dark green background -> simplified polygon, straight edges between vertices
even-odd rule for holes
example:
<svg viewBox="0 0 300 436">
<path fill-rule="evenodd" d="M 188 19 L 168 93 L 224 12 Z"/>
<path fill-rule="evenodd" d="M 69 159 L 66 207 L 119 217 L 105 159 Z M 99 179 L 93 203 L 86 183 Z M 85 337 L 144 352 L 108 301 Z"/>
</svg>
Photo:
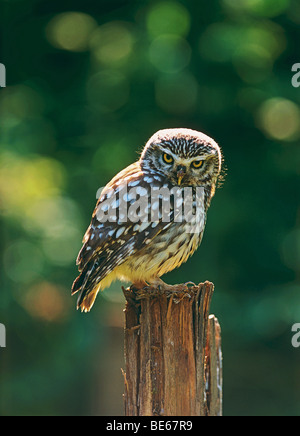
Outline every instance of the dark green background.
<svg viewBox="0 0 300 436">
<path fill-rule="evenodd" d="M 300 60 L 300 8 L 298 0 L 147 1 L 11 0 L 1 2 L 1 61 L 7 68 L 7 89 L 0 89 L 0 247 L 1 257 L 0 320 L 7 328 L 7 348 L 0 349 L 0 415 L 123 415 L 123 296 L 118 282 L 99 296 L 91 313 L 87 315 L 75 311 L 76 299 L 70 296 L 71 285 L 77 273 L 75 259 L 96 201 L 96 191 L 120 170 L 138 158 L 137 153 L 156 130 L 171 127 L 187 127 L 199 130 L 213 137 L 222 146 L 227 174 L 223 186 L 217 191 L 208 215 L 208 222 L 202 246 L 184 266 L 164 277 L 169 283 L 210 280 L 216 284 L 211 311 L 219 318 L 222 329 L 224 368 L 224 415 L 300 415 L 300 350 L 291 346 L 291 326 L 300 321 L 300 211 L 299 204 L 300 144 L 300 89 L 292 86 L 292 65 Z"/>
</svg>

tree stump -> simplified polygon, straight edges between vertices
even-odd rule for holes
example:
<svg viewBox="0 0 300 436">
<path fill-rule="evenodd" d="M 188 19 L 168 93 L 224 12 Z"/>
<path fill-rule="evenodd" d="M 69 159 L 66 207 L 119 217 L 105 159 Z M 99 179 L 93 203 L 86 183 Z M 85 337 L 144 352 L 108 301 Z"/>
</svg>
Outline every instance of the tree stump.
<svg viewBox="0 0 300 436">
<path fill-rule="evenodd" d="M 134 291 L 130 289 L 123 289 L 126 300 L 125 315 L 125 369 L 124 376 L 125 388 L 124 399 L 126 416 L 222 416 L 222 366 L 221 333 L 218 321 L 213 315 L 209 316 L 209 309 L 214 287 L 212 283 L 206 282 L 188 288 L 178 285 L 174 286 L 174 291 L 161 292 L 157 289 Z"/>
</svg>

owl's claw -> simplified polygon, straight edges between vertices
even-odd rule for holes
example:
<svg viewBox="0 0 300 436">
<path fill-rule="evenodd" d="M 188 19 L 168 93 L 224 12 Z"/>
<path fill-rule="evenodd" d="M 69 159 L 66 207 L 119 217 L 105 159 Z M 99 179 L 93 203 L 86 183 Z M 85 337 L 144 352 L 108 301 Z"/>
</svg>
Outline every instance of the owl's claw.
<svg viewBox="0 0 300 436">
<path fill-rule="evenodd" d="M 190 288 L 196 286 L 195 283 L 190 281 L 182 284 L 170 285 L 158 278 L 157 278 L 148 284 L 147 282 L 135 283 L 130 286 L 130 291 L 135 292 L 143 290 L 145 292 L 149 294 L 154 293 L 164 293 L 175 294 L 181 292 L 189 292 Z"/>
<path fill-rule="evenodd" d="M 150 285 L 148 285 L 144 287 L 143 290 L 147 292 L 148 293 L 149 293 L 153 292 L 157 290 L 157 288 Z"/>
<path fill-rule="evenodd" d="M 135 285 L 131 285 L 129 288 L 130 291 L 132 292 L 136 292 L 138 289 Z"/>
<path fill-rule="evenodd" d="M 147 282 L 143 281 L 144 282 L 137 282 L 132 284 L 129 289 L 133 292 L 138 291 L 142 289 L 146 289 L 147 286 L 148 288 L 148 286 Z"/>
<path fill-rule="evenodd" d="M 193 282 L 187 282 L 182 284 L 170 285 L 169 285 L 161 280 L 161 279 L 158 278 L 153 281 L 150 285 L 143 289 L 151 291 L 155 290 L 154 289 L 159 291 L 161 293 L 167 292 L 172 293 L 176 293 L 180 292 L 189 291 L 190 286 L 191 287 L 196 286 Z"/>
<path fill-rule="evenodd" d="M 191 287 L 196 287 L 196 284 L 194 282 L 190 281 L 187 282 L 183 284 L 188 288 Z"/>
</svg>

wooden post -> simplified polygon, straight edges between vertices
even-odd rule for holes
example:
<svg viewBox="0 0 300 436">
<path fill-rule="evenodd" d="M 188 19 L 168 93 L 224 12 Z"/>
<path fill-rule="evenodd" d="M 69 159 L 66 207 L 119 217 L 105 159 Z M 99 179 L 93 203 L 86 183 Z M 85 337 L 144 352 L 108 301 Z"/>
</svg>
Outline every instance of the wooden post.
<svg viewBox="0 0 300 436">
<path fill-rule="evenodd" d="M 126 298 L 125 317 L 125 369 L 124 376 L 125 388 L 124 399 L 126 416 L 222 416 L 222 367 L 221 334 L 219 323 L 213 315 L 209 316 L 209 309 L 214 287 L 212 283 L 206 282 L 195 286 L 189 287 L 188 292 L 185 287 L 175 286 L 174 291 L 163 293 L 158 290 L 142 291 L 123 290 Z"/>
</svg>

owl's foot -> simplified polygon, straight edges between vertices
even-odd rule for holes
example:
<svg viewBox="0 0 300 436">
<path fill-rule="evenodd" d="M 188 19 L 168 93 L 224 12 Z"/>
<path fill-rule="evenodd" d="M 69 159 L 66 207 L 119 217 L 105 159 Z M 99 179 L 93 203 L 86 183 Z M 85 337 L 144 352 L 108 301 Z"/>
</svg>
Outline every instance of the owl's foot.
<svg viewBox="0 0 300 436">
<path fill-rule="evenodd" d="M 190 281 L 183 284 L 188 288 L 192 287 L 196 287 L 197 285 L 193 282 Z"/>
<path fill-rule="evenodd" d="M 129 289 L 134 292 L 134 291 L 138 291 L 139 290 L 144 289 L 149 286 L 145 281 L 139 281 L 141 282 L 136 282 L 131 285 Z"/>
<path fill-rule="evenodd" d="M 158 289 L 160 293 L 161 292 L 176 293 L 181 292 L 185 292 L 189 291 L 189 288 L 196 285 L 192 282 L 189 282 L 181 284 L 171 285 L 169 285 L 159 278 L 154 279 L 156 280 L 151 281 L 150 285 L 145 289 Z"/>
</svg>

